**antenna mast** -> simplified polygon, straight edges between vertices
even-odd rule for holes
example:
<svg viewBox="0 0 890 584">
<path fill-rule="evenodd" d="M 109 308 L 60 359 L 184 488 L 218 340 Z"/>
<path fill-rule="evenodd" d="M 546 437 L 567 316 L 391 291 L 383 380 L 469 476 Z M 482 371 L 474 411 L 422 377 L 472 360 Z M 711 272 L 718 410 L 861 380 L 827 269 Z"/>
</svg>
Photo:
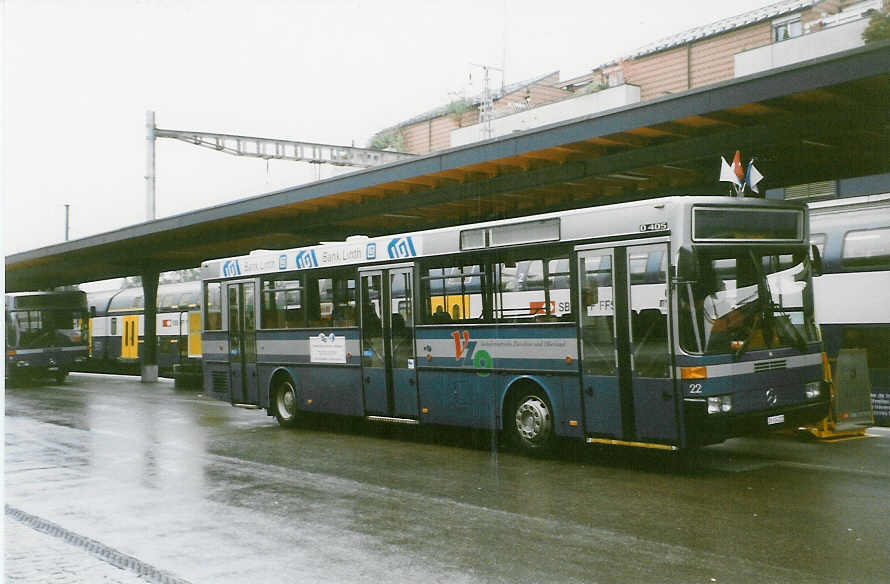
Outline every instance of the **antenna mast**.
<svg viewBox="0 0 890 584">
<path fill-rule="evenodd" d="M 490 70 L 500 71 L 503 75 L 503 69 L 488 65 L 470 64 L 473 66 L 482 68 L 484 73 L 482 83 L 482 94 L 479 115 L 479 121 L 482 126 L 483 134 L 483 139 L 487 140 L 492 138 L 493 134 L 492 122 L 493 118 L 493 98 L 490 85 Z"/>
</svg>

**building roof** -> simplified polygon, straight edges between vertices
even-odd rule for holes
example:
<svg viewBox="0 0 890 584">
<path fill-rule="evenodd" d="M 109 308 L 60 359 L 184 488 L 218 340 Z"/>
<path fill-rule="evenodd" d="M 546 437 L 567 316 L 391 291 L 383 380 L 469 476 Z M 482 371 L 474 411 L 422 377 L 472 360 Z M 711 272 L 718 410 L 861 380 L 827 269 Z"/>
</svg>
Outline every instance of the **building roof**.
<svg viewBox="0 0 890 584">
<path fill-rule="evenodd" d="M 492 99 L 496 100 L 515 92 L 536 84 L 549 77 L 559 74 L 559 70 L 557 70 L 522 81 L 506 85 L 502 88 L 492 89 Z M 393 129 L 411 125 L 446 115 L 450 104 L 446 104 L 417 115 L 413 117 L 377 132 L 379 134 Z M 466 99 L 474 106 L 479 105 L 482 100 L 481 93 Z"/>
<path fill-rule="evenodd" d="M 822 0 L 784 0 L 760 8 L 690 29 L 661 39 L 639 48 L 627 55 L 618 59 L 604 63 L 593 69 L 598 69 L 625 60 L 635 59 L 640 57 L 687 44 L 694 41 L 721 34 L 766 20 L 771 19 L 808 8 L 817 4 Z"/>
</svg>

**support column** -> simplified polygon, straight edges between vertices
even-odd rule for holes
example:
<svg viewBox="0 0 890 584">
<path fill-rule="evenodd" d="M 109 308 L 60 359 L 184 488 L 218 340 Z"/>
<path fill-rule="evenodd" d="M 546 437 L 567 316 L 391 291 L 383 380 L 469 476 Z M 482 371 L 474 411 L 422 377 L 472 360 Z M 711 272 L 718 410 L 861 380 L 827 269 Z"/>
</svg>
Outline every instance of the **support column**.
<svg viewBox="0 0 890 584">
<path fill-rule="evenodd" d="M 145 383 L 158 381 L 157 300 L 157 295 L 159 276 L 159 271 L 148 269 L 142 272 L 142 281 L 144 304 L 144 340 L 141 353 L 142 357 L 141 370 L 141 381 Z"/>
</svg>

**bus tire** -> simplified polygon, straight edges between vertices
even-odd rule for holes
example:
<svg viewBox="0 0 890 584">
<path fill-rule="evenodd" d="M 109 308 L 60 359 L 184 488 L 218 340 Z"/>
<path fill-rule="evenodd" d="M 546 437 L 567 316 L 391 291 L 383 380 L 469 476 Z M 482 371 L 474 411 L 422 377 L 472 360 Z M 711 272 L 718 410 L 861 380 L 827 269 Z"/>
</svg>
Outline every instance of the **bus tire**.
<svg viewBox="0 0 890 584">
<path fill-rule="evenodd" d="M 274 414 L 279 424 L 283 427 L 294 427 L 297 423 L 298 418 L 297 393 L 292 381 L 286 377 L 282 377 L 275 385 L 273 405 L 274 409 Z"/>
<path fill-rule="evenodd" d="M 554 418 L 552 408 L 545 395 L 538 389 L 524 391 L 519 394 L 517 399 L 512 400 L 508 418 L 510 440 L 521 451 L 528 454 L 543 454 L 548 452 L 552 449 L 554 442 Z"/>
</svg>

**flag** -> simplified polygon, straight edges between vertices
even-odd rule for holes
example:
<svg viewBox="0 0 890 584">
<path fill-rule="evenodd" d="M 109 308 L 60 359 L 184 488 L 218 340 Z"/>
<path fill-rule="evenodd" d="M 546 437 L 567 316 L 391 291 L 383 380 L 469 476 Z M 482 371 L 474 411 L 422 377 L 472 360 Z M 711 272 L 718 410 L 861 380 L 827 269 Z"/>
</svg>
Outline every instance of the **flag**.
<svg viewBox="0 0 890 584">
<path fill-rule="evenodd" d="M 740 160 L 740 151 L 737 150 L 734 156 L 732 164 L 732 169 L 734 173 L 737 178 L 737 184 L 740 186 L 744 185 L 745 177 L 745 173 L 742 167 Z"/>
<path fill-rule="evenodd" d="M 721 169 L 719 181 L 722 182 L 729 182 L 733 183 L 737 187 L 741 187 L 742 184 L 737 176 L 733 170 L 727 162 L 724 157 L 721 156 Z"/>
<path fill-rule="evenodd" d="M 754 165 L 753 157 L 748 165 L 745 177 L 745 185 L 748 187 L 754 192 L 760 194 L 757 185 L 763 178 L 763 175 L 758 171 Z"/>
</svg>

